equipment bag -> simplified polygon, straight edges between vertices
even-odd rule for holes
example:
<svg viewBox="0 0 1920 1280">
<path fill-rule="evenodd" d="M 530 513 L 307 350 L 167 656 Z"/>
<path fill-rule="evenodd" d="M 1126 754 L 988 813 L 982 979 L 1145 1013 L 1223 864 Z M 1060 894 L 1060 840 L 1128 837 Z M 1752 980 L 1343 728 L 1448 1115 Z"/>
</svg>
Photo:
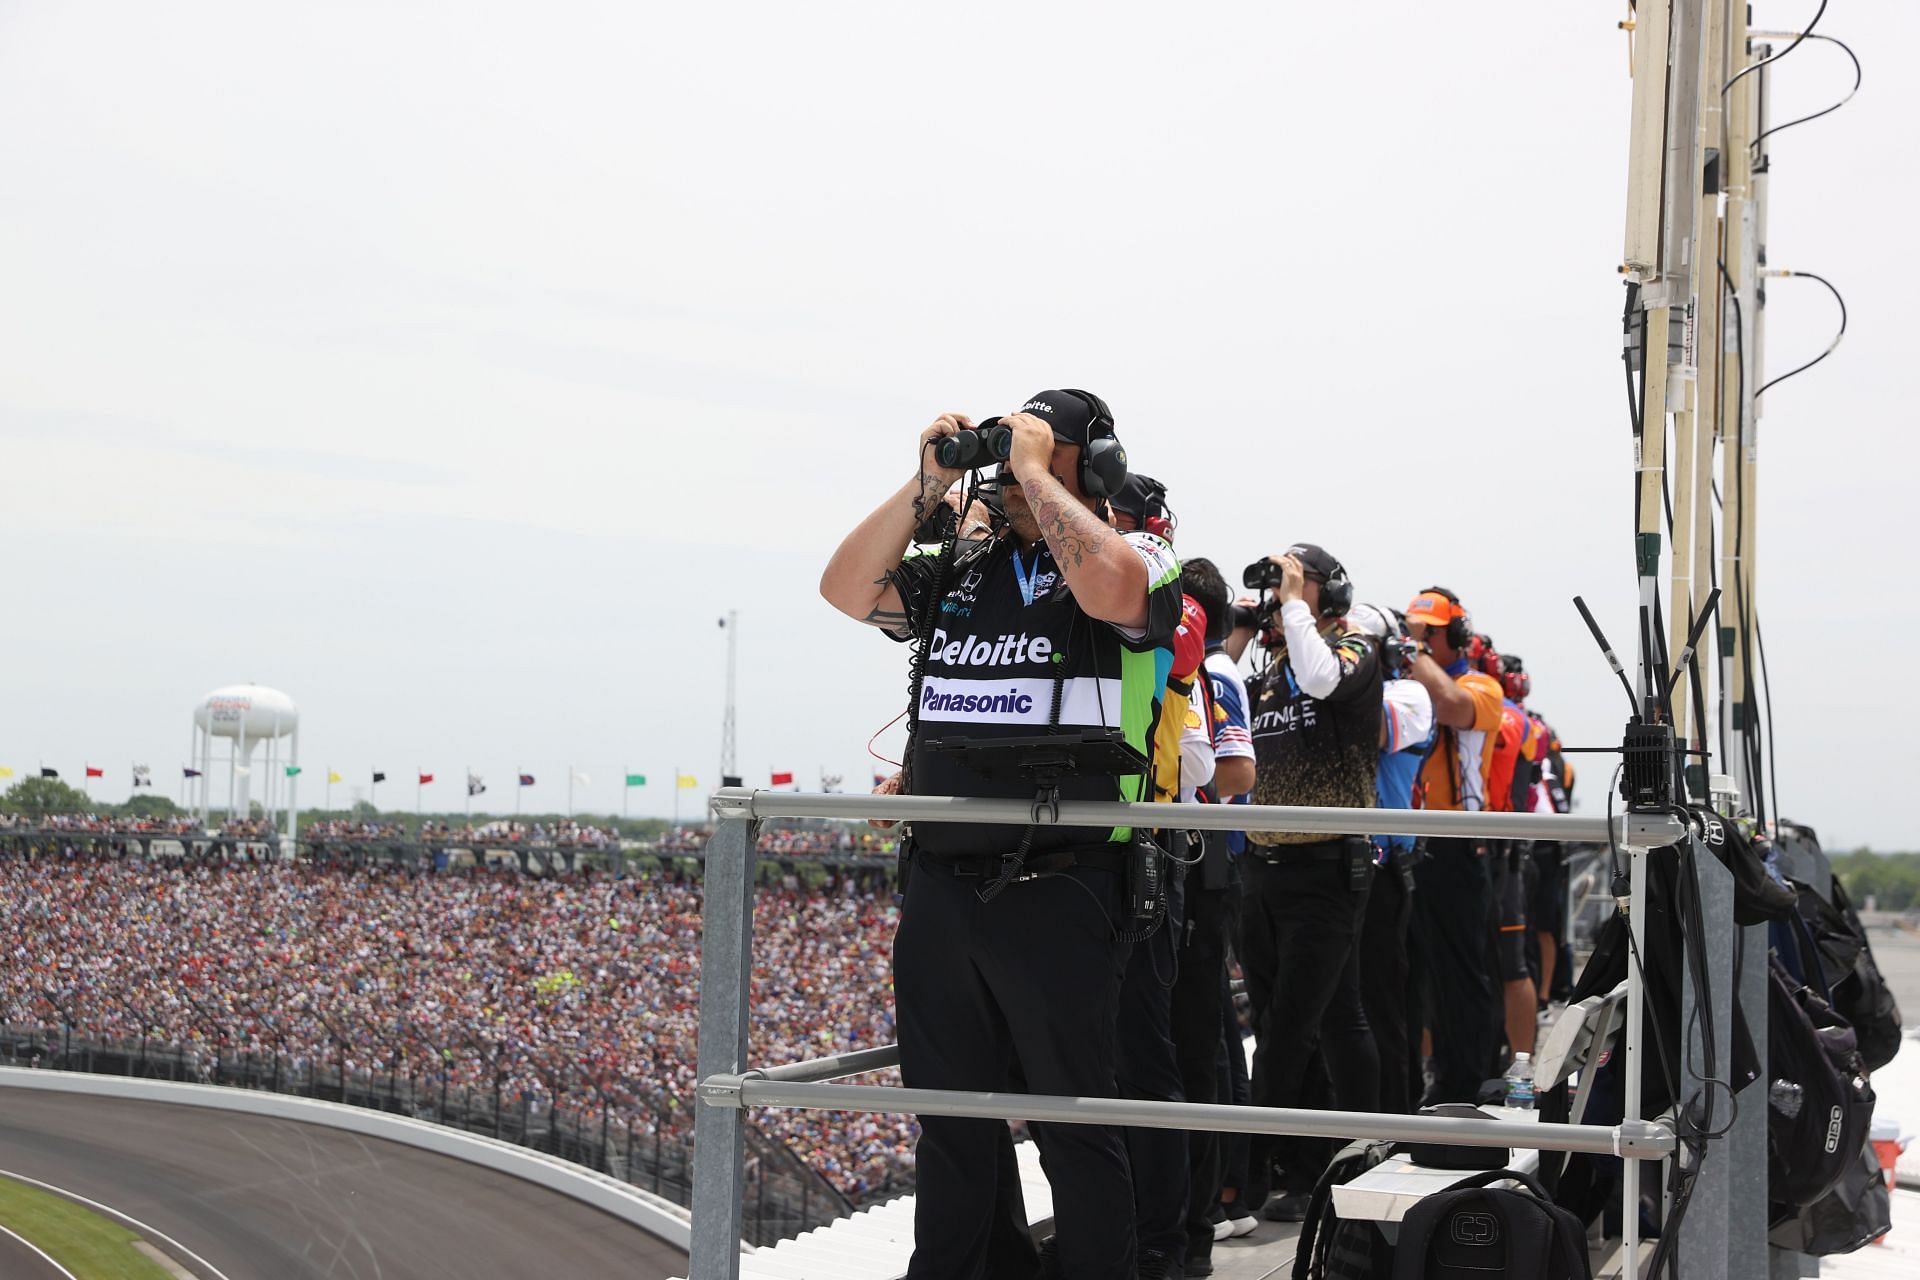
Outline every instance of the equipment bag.
<svg viewBox="0 0 1920 1280">
<path fill-rule="evenodd" d="M 1834 1005 L 1853 1026 L 1864 1065 L 1869 1072 L 1887 1065 L 1899 1050 L 1902 1038 L 1902 1016 L 1894 996 L 1876 962 L 1867 933 L 1838 876 L 1832 881 L 1832 905 L 1860 945 L 1851 970 L 1833 986 Z"/>
<path fill-rule="evenodd" d="M 1874 1100 L 1850 1027 L 1813 990 L 1793 982 L 1776 958 L 1771 963 L 1768 1015 L 1768 1193 L 1777 1218 L 1799 1211 L 1826 1196 L 1845 1175 L 1868 1136 Z"/>
<path fill-rule="evenodd" d="M 1772 1245 L 1810 1255 L 1823 1256 L 1852 1252 L 1890 1230 L 1890 1193 L 1876 1153 L 1869 1141 L 1853 1160 L 1837 1185 L 1824 1197 L 1790 1217 L 1771 1224 L 1768 1240 Z"/>
<path fill-rule="evenodd" d="M 1336 1154 L 1312 1191 L 1295 1254 L 1292 1280 L 1385 1280 L 1392 1270 L 1394 1251 L 1374 1222 L 1339 1219 L 1333 1203 L 1333 1188 L 1355 1178 L 1386 1160 L 1395 1144 L 1389 1140 L 1359 1140 L 1348 1144 Z"/>
<path fill-rule="evenodd" d="M 1523 1172 L 1502 1169 L 1468 1176 L 1449 1190 L 1426 1197 L 1407 1212 L 1401 1224 L 1392 1277 L 1399 1280 L 1592 1280 L 1585 1230 L 1577 1215 L 1553 1203 L 1538 1181 Z M 1488 1184 L 1511 1180 L 1523 1189 L 1494 1188 Z"/>
</svg>

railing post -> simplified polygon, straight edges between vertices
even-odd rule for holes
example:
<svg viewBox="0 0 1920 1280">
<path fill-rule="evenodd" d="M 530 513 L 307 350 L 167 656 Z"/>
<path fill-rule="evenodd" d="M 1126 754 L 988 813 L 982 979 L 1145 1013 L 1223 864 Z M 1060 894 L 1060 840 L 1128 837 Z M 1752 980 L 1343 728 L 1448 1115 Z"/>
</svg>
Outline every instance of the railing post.
<svg viewBox="0 0 1920 1280">
<path fill-rule="evenodd" d="M 746 1070 L 757 825 L 751 818 L 733 817 L 721 820 L 710 841 L 704 865 L 700 1001 L 696 1073 L 701 1080 Z M 702 1105 L 696 1100 L 689 1280 L 738 1280 L 742 1235 L 743 1166 L 746 1116 L 739 1108 Z"/>
<path fill-rule="evenodd" d="M 1736 1276 L 1766 1276 L 1769 1263 L 1769 1247 L 1766 1239 L 1768 1094 L 1771 1075 L 1763 1069 L 1737 1098 L 1738 1110 L 1718 1158 L 1731 1165 L 1733 1184 L 1729 1247 L 1729 1274 Z M 1740 950 L 1736 994 L 1750 1036 L 1763 1055 L 1768 1042 L 1770 929 L 1764 923 L 1738 929 Z"/>
<path fill-rule="evenodd" d="M 1676 1128 L 1689 1116 L 1703 1117 L 1705 1103 L 1713 1105 L 1712 1128 L 1726 1126 L 1733 1104 L 1730 1087 L 1733 1009 L 1737 994 L 1732 966 L 1738 939 L 1734 924 L 1732 875 L 1697 838 L 1691 837 L 1679 847 L 1691 858 L 1697 878 L 1703 934 L 1696 942 L 1704 951 L 1705 993 L 1698 989 L 1690 966 L 1682 966 L 1681 1024 L 1684 1041 Z M 1690 1203 L 1679 1230 L 1678 1273 L 1703 1280 L 1761 1273 L 1730 1270 L 1735 1238 L 1747 1233 L 1764 1248 L 1765 1224 L 1761 1202 L 1735 1195 L 1734 1167 L 1725 1149 L 1710 1154 L 1699 1166 Z M 1708 1079 L 1703 1046 L 1710 1032 L 1717 1055 L 1715 1079 Z M 1681 869 L 1682 894 L 1693 893 L 1684 865 Z M 1683 1167 L 1693 1161 L 1683 1146 L 1678 1158 Z"/>
</svg>

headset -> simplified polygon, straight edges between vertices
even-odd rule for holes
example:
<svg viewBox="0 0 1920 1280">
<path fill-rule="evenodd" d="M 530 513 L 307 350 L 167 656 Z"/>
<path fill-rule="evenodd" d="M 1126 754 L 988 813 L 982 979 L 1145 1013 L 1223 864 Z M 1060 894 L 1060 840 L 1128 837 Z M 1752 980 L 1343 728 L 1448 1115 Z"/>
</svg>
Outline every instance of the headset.
<svg viewBox="0 0 1920 1280">
<path fill-rule="evenodd" d="M 1522 659 L 1518 656 L 1509 654 L 1500 656 L 1500 678 L 1506 697 L 1516 703 L 1523 703 L 1531 690 L 1530 676 L 1526 673 Z"/>
<path fill-rule="evenodd" d="M 1061 388 L 1064 392 L 1080 398 L 1092 412 L 1087 431 L 1088 439 L 1080 458 L 1077 477 L 1083 494 L 1097 502 L 1103 502 L 1118 492 L 1128 478 L 1127 452 L 1115 434 L 1114 420 L 1106 402 L 1097 395 L 1076 388 Z"/>
<path fill-rule="evenodd" d="M 1451 606 L 1450 615 L 1444 633 L 1449 646 L 1464 656 L 1472 643 L 1474 634 L 1471 616 L 1461 604 L 1457 595 L 1444 587 L 1432 586 L 1425 590 L 1443 596 Z"/>
<path fill-rule="evenodd" d="M 1343 618 L 1350 610 L 1354 602 L 1354 586 L 1343 564 L 1336 559 L 1334 572 L 1322 582 L 1320 615 L 1324 618 Z"/>
</svg>

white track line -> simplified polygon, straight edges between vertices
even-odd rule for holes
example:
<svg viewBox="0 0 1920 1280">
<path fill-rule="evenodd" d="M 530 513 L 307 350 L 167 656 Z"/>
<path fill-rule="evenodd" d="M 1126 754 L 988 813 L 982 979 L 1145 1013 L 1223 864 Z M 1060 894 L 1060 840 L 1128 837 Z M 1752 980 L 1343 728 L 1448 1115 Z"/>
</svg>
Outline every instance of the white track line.
<svg viewBox="0 0 1920 1280">
<path fill-rule="evenodd" d="M 11 1171 L 0 1169 L 0 1175 L 41 1189 L 80 1204 L 118 1220 L 138 1232 L 162 1243 L 190 1261 L 204 1273 L 207 1280 L 228 1280 L 224 1273 L 196 1253 L 166 1234 L 116 1209 L 61 1187 Z"/>
<path fill-rule="evenodd" d="M 14 1240 L 28 1250 L 37 1255 L 66 1280 L 79 1280 L 74 1274 L 32 1242 L 4 1225 L 0 1225 L 0 1232 Z"/>
</svg>

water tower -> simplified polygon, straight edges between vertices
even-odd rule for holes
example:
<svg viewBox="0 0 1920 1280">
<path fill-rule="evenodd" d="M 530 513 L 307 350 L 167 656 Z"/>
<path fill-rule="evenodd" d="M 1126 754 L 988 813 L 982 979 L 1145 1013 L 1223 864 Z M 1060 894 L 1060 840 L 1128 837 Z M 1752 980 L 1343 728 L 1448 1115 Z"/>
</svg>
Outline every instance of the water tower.
<svg viewBox="0 0 1920 1280">
<path fill-rule="evenodd" d="M 299 753 L 298 709 L 290 698 L 280 691 L 252 684 L 223 687 L 206 695 L 193 713 L 192 761 L 199 774 L 192 808 L 205 822 L 208 818 L 215 739 L 228 740 L 228 812 L 231 818 L 250 815 L 256 776 L 262 780 L 260 797 L 270 828 L 281 829 L 280 816 L 285 815 L 284 829 L 289 839 L 293 836 Z M 255 755 L 264 743 L 265 754 L 256 774 Z"/>
</svg>

